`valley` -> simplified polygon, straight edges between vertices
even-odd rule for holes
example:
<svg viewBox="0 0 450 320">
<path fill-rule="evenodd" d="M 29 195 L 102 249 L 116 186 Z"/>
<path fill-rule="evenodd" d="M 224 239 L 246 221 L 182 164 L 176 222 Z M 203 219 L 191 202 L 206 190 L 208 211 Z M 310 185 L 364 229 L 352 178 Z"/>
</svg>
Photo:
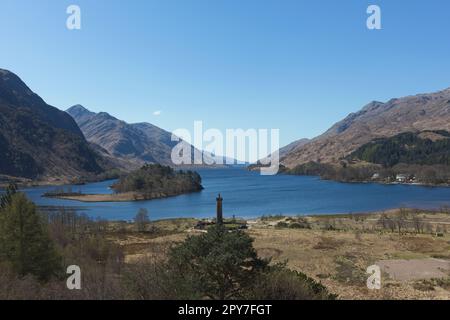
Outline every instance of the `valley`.
<svg viewBox="0 0 450 320">
<path fill-rule="evenodd" d="M 128 316 L 134 308 L 122 308 L 122 301 L 143 300 L 147 312 L 169 318 L 297 318 L 324 313 L 362 316 L 346 305 L 362 300 L 450 300 L 450 82 L 449 1 L 383 1 L 368 5 L 366 1 L 140 1 L 100 0 L 66 4 L 59 1 L 6 0 L 0 4 L 0 33 L 2 41 L 0 73 L 0 300 L 112 301 L 114 313 Z M 383 316 L 386 310 L 379 301 L 363 311 Z M 415 313 L 413 306 L 424 309 L 421 302 L 400 306 L 402 314 Z M 437 308 L 426 308 L 430 315 Z"/>
</svg>

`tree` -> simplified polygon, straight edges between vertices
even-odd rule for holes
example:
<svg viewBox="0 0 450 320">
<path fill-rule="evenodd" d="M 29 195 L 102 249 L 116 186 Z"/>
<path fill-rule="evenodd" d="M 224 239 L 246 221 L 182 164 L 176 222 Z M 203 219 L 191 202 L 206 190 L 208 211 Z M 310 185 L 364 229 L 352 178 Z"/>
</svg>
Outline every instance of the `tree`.
<svg viewBox="0 0 450 320">
<path fill-rule="evenodd" d="M 14 184 L 10 184 L 7 188 L 5 192 L 0 198 L 0 209 L 4 209 L 5 207 L 11 203 L 12 197 L 13 195 L 17 193 L 17 186 Z"/>
<path fill-rule="evenodd" d="M 402 228 L 405 228 L 406 226 L 407 221 L 408 213 L 407 209 L 403 208 L 401 208 L 395 216 L 395 219 L 394 219 L 399 235 L 401 235 Z"/>
<path fill-rule="evenodd" d="M 385 213 L 383 213 L 378 221 L 378 223 L 382 228 L 383 229 L 390 229 L 391 233 L 395 232 L 397 224 L 396 223 L 396 222 Z"/>
<path fill-rule="evenodd" d="M 191 299 L 195 298 L 200 299 L 207 298 L 220 300 L 242 298 L 253 285 L 258 276 L 268 265 L 268 261 L 258 258 L 256 251 L 253 247 L 253 240 L 246 234 L 240 231 L 230 232 L 222 226 L 212 226 L 206 234 L 190 237 L 182 244 L 170 250 L 168 264 L 173 270 L 175 285 L 181 291 L 185 298 Z"/>
<path fill-rule="evenodd" d="M 424 229 L 424 224 L 422 220 L 420 218 L 418 213 L 416 213 L 413 217 L 412 221 L 417 234 L 423 233 Z"/>
<path fill-rule="evenodd" d="M 138 231 L 139 232 L 145 232 L 150 221 L 147 209 L 141 208 L 136 215 L 134 219 L 135 224 Z"/>
<path fill-rule="evenodd" d="M 17 193 L 12 195 L 8 204 L 1 210 L 0 219 L 0 258 L 10 263 L 14 271 L 23 276 L 30 274 L 35 276 L 40 280 L 45 281 L 58 274 L 61 270 L 60 258 L 56 251 L 43 222 L 39 214 L 37 213 L 35 205 L 27 199 L 25 195 L 21 193 Z"/>
</svg>

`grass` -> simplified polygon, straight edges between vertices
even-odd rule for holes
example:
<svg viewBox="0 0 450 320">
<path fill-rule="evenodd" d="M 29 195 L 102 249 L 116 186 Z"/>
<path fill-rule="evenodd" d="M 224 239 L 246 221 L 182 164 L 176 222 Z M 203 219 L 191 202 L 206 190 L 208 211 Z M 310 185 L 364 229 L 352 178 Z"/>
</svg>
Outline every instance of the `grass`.
<svg viewBox="0 0 450 320">
<path fill-rule="evenodd" d="M 324 284 L 331 292 L 337 294 L 342 299 L 450 299 L 449 280 L 437 280 L 433 282 L 419 281 L 401 282 L 390 279 L 387 275 L 383 274 L 381 290 L 368 290 L 366 286 L 367 276 L 364 271 L 378 260 L 395 259 L 417 259 L 439 257 L 444 258 L 450 255 L 450 236 L 447 232 L 442 239 L 429 234 L 414 234 L 412 227 L 401 234 L 379 229 L 377 222 L 382 213 L 375 213 L 366 215 L 336 215 L 305 217 L 295 217 L 271 216 L 251 221 L 248 232 L 254 239 L 254 245 L 261 257 L 271 258 L 273 262 L 286 262 L 289 268 L 302 272 Z M 112 237 L 125 248 L 126 261 L 131 262 L 149 255 L 164 255 L 169 245 L 182 241 L 189 235 L 200 233 L 194 227 L 198 220 L 192 219 L 159 220 L 152 223 L 155 232 L 137 233 L 133 225 L 128 223 L 124 235 L 117 236 L 118 223 L 111 223 Z M 437 223 L 450 220 L 450 214 L 419 212 L 420 216 Z M 309 228 L 296 228 L 291 225 L 299 222 L 308 223 Z M 432 286 L 438 289 L 432 290 L 424 290 Z M 395 216 L 396 211 L 386 213 Z"/>
</svg>

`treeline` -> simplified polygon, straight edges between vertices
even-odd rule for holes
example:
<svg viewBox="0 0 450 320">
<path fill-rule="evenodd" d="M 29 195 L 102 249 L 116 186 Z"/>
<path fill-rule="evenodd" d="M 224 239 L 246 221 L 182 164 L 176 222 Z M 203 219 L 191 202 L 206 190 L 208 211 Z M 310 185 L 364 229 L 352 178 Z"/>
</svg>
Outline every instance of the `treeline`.
<svg viewBox="0 0 450 320">
<path fill-rule="evenodd" d="M 412 233 L 419 234 L 432 234 L 437 235 L 443 237 L 445 232 L 447 234 L 447 225 L 443 224 L 434 224 L 427 220 L 423 218 L 423 215 L 417 210 L 413 210 L 402 208 L 395 213 L 391 214 L 383 213 L 379 219 L 378 218 L 377 224 L 382 230 L 386 229 L 393 233 L 396 232 L 400 234 Z"/>
<path fill-rule="evenodd" d="M 336 164 L 312 162 L 300 165 L 292 169 L 286 169 L 283 173 L 298 175 L 310 175 L 319 176 L 324 179 L 345 182 L 358 182 L 375 181 L 387 183 L 398 181 L 398 175 L 402 175 L 402 182 L 413 182 L 434 185 L 445 185 L 450 184 L 450 133 L 446 131 L 425 131 L 416 133 L 409 132 L 400 134 L 390 138 L 377 139 L 364 145 Z"/>
<path fill-rule="evenodd" d="M 379 166 L 362 166 L 358 167 L 354 166 L 349 166 L 345 163 L 341 163 L 340 165 L 334 165 L 326 163 L 308 162 L 310 163 L 303 164 L 289 170 L 290 169 L 285 170 L 285 173 L 289 174 L 298 175 L 319 176 L 323 179 L 330 180 L 334 180 L 344 182 L 357 182 L 369 180 L 375 173 L 380 172 Z"/>
<path fill-rule="evenodd" d="M 418 183 L 434 185 L 446 185 L 450 183 L 450 166 L 442 165 L 413 165 L 400 163 L 392 167 L 387 168 L 377 165 L 370 164 L 358 165 L 350 165 L 346 162 L 342 162 L 338 165 L 334 165 L 325 163 L 310 162 L 298 166 L 292 169 L 286 169 L 283 173 L 297 175 L 302 175 L 319 176 L 323 179 L 328 180 L 333 180 L 343 182 L 365 182 L 369 181 L 390 183 L 397 181 L 397 175 L 402 174 L 410 180 Z"/>
<path fill-rule="evenodd" d="M 87 299 L 91 300 L 114 299 L 254 299 L 262 300 L 277 299 L 336 299 L 324 286 L 302 273 L 290 270 L 284 264 L 271 264 L 269 260 L 259 258 L 253 246 L 253 240 L 243 231 L 231 231 L 219 226 L 212 226 L 205 234 L 188 237 L 185 242 L 164 247 L 154 243 L 153 254 L 133 263 L 126 263 L 124 249 L 114 239 L 118 239 L 130 230 L 115 231 L 108 222 L 93 219 L 64 208 L 42 212 L 22 194 L 12 187 L 0 198 L 0 299 Z M 69 290 L 66 285 L 67 278 L 66 267 L 77 264 L 81 270 L 81 290 Z M 137 232 L 145 232 L 149 223 L 147 212 L 140 212 L 136 217 Z"/>
<path fill-rule="evenodd" d="M 75 191 L 70 187 L 64 188 L 66 187 L 62 186 L 60 187 L 56 187 L 54 190 L 46 192 L 43 195 L 43 197 L 51 197 L 70 196 L 77 196 L 82 195 L 82 194 L 81 190 Z"/>
<path fill-rule="evenodd" d="M 113 185 L 113 189 L 118 193 L 131 192 L 136 192 L 142 194 L 147 198 L 154 198 L 156 194 L 168 196 L 176 195 L 191 192 L 199 191 L 203 189 L 201 182 L 201 178 L 198 173 L 191 171 L 177 171 L 170 167 L 157 164 L 149 164 L 119 179 L 117 183 Z"/>
<path fill-rule="evenodd" d="M 369 143 L 364 145 L 347 157 L 348 160 L 356 159 L 371 163 L 379 164 L 386 168 L 392 167 L 400 163 L 406 164 L 425 165 L 450 165 L 450 133 L 446 131 L 426 131 L 417 133 L 409 132 L 400 134 L 389 138 L 377 139 Z M 434 139 L 426 138 L 427 134 L 433 135 Z"/>
<path fill-rule="evenodd" d="M 310 217 L 300 216 L 285 217 L 281 216 L 265 217 L 278 220 L 275 227 L 281 229 L 308 229 L 326 231 L 340 231 L 347 232 L 352 231 L 368 233 L 383 233 L 387 232 L 396 233 L 400 235 L 411 234 L 426 234 L 440 237 L 444 237 L 450 230 L 450 226 L 447 225 L 445 220 L 434 217 L 441 214 L 450 215 L 450 207 L 443 206 L 438 210 L 423 210 L 407 208 L 401 208 L 397 210 L 391 210 L 377 214 L 366 214 L 362 213 L 352 214 L 342 214 L 319 216 Z"/>
</svg>

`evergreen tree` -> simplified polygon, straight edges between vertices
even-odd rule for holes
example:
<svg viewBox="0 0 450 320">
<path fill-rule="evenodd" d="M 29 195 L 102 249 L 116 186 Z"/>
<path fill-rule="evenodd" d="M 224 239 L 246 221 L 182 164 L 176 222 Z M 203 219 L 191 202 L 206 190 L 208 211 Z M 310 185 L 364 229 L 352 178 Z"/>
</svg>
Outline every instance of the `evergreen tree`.
<svg viewBox="0 0 450 320">
<path fill-rule="evenodd" d="M 169 255 L 168 267 L 172 268 L 173 279 L 179 294 L 189 299 L 196 298 L 207 298 L 220 300 L 242 298 L 247 290 L 252 287 L 259 274 L 267 266 L 268 262 L 259 258 L 256 251 L 253 247 L 253 240 L 245 233 L 239 231 L 235 232 L 230 232 L 222 226 L 212 226 L 205 235 L 190 237 L 182 244 L 172 249 Z"/>
<path fill-rule="evenodd" d="M 12 197 L 13 195 L 17 193 L 17 186 L 14 184 L 10 184 L 7 188 L 4 194 L 0 196 L 0 209 L 4 209 L 5 207 L 11 203 Z"/>
<path fill-rule="evenodd" d="M 4 208 L 1 209 L 0 220 L 0 260 L 5 260 L 10 263 L 13 269 L 21 276 L 29 274 L 36 276 L 40 280 L 45 281 L 57 274 L 61 269 L 60 258 L 55 249 L 40 215 L 38 213 L 34 204 L 28 200 L 24 194 L 20 193 L 12 194 Z"/>
</svg>

